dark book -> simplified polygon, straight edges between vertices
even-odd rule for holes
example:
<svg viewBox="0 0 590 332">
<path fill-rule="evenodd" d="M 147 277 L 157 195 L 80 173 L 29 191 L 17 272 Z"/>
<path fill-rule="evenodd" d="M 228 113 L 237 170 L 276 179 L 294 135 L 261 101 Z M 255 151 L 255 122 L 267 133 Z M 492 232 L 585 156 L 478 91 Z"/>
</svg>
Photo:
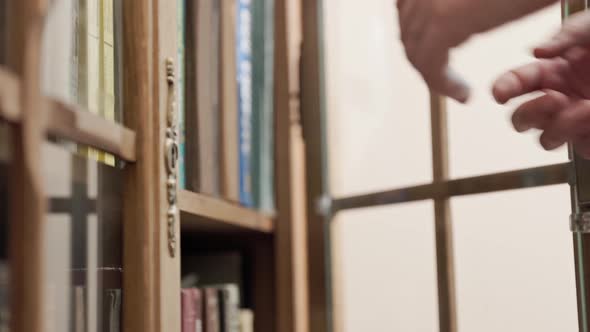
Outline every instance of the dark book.
<svg viewBox="0 0 590 332">
<path fill-rule="evenodd" d="M 240 298 L 238 286 L 234 284 L 218 285 L 218 291 L 220 310 L 221 332 L 240 332 L 240 319 L 239 312 Z"/>
<path fill-rule="evenodd" d="M 7 22 L 7 13 L 8 9 L 7 5 L 8 1 L 6 0 L 0 0 L 0 65 L 6 65 L 7 61 L 6 57 L 7 43 L 7 27 L 8 29 Z"/>
<path fill-rule="evenodd" d="M 10 298 L 9 289 L 10 291 L 9 282 L 9 269 L 6 261 L 0 261 L 0 332 L 9 332 L 10 314 L 10 304 L 9 300 Z"/>
<path fill-rule="evenodd" d="M 220 136 L 219 123 L 220 119 L 219 92 L 220 20 L 220 5 L 219 0 L 187 1 L 186 59 L 187 63 L 186 101 L 186 121 L 187 127 L 186 136 L 186 185 L 188 189 L 214 196 L 219 196 L 220 190 L 219 164 L 220 160 L 219 151 Z"/>
<path fill-rule="evenodd" d="M 220 309 L 218 295 L 218 289 L 212 287 L 208 287 L 203 289 L 204 301 L 204 308 L 203 306 L 204 314 L 203 320 L 204 322 L 204 332 L 221 332 L 220 315 Z"/>
<path fill-rule="evenodd" d="M 117 332 L 121 331 L 121 312 L 122 294 L 121 289 L 106 289 L 103 295 L 102 322 L 103 332 Z"/>
<path fill-rule="evenodd" d="M 194 288 L 181 289 L 181 299 L 182 321 L 182 332 L 199 332 L 203 331 L 203 301 L 200 289 Z"/>
</svg>

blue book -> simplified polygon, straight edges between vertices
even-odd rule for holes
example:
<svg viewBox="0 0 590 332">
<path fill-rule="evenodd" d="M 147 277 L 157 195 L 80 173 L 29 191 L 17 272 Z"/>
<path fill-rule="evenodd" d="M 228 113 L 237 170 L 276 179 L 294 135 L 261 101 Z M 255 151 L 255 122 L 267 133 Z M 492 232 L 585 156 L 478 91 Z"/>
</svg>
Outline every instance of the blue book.
<svg viewBox="0 0 590 332">
<path fill-rule="evenodd" d="M 252 148 L 252 104 L 253 100 L 252 95 L 252 17 L 251 0 L 239 0 L 237 8 L 237 69 L 238 91 L 238 116 L 239 146 L 239 186 L 240 200 L 241 204 L 247 207 L 253 207 L 251 158 Z"/>
</svg>

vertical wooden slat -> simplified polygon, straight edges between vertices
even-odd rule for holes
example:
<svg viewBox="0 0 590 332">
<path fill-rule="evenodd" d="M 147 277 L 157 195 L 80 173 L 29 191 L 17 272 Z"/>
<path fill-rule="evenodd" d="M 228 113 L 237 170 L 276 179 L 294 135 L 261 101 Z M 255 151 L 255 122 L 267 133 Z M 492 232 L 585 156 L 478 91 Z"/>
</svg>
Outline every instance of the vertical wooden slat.
<svg viewBox="0 0 590 332">
<path fill-rule="evenodd" d="M 167 125 L 166 118 L 170 103 L 177 100 L 180 92 L 180 84 L 177 39 L 178 13 L 177 9 L 178 1 L 164 0 L 155 1 L 153 16 L 154 20 L 153 31 L 154 40 L 152 52 L 154 61 L 153 66 L 154 79 L 153 102 L 156 107 L 151 115 L 154 127 L 155 138 L 152 144 L 155 157 L 153 162 L 155 166 L 153 176 L 155 200 L 153 204 L 155 218 L 155 252 L 154 263 L 156 267 L 155 280 L 157 309 L 155 331 L 163 332 L 172 331 L 180 331 L 181 310 L 180 305 L 180 221 L 178 216 L 172 228 L 177 246 L 173 256 L 169 249 L 169 236 L 167 218 L 169 206 L 166 187 L 167 173 L 165 162 L 165 145 Z M 167 79 L 167 59 L 173 59 L 174 80 L 173 78 L 174 92 L 170 91 Z M 177 119 L 180 112 L 177 104 L 175 111 Z M 177 198 L 178 184 L 175 189 Z"/>
<path fill-rule="evenodd" d="M 590 308 L 588 300 L 590 299 L 590 262 L 587 257 L 590 257 L 590 234 L 576 232 L 573 234 L 574 256 L 575 262 L 577 299 L 578 311 L 578 323 L 580 332 L 586 332 L 590 331 Z M 590 173 L 590 163 L 574 153 L 573 146 L 570 145 L 570 157 L 573 161 L 575 172 L 574 182 L 571 188 L 572 210 L 574 216 L 590 212 L 590 207 L 587 200 L 590 195 L 590 186 L 587 180 Z M 565 20 L 569 16 L 577 12 L 585 10 L 587 6 L 586 0 L 562 0 L 562 18 Z"/>
<path fill-rule="evenodd" d="M 439 318 L 439 332 L 457 332 L 454 268 L 452 227 L 449 198 L 434 200 L 437 268 L 438 290 Z M 447 126 L 446 103 L 445 98 L 431 92 L 431 119 L 432 141 L 433 181 L 435 183 L 447 180 L 449 175 L 448 147 Z"/>
<path fill-rule="evenodd" d="M 329 272 L 331 267 L 330 259 L 329 226 L 328 222 L 317 206 L 320 199 L 327 192 L 324 166 L 323 123 L 321 97 L 321 67 L 320 8 L 321 2 L 314 0 L 302 0 L 302 20 L 303 38 L 301 64 L 301 109 L 305 144 L 307 208 L 307 246 L 309 254 L 308 268 L 309 296 L 309 332 L 331 332 L 331 320 L 330 295 L 331 289 Z"/>
<path fill-rule="evenodd" d="M 123 312 L 123 331 L 130 332 L 140 331 L 145 332 L 157 331 L 156 325 L 157 301 L 155 290 L 155 277 L 154 251 L 156 247 L 154 234 L 156 219 L 154 206 L 157 180 L 154 179 L 156 162 L 153 145 L 157 136 L 153 118 L 156 108 L 153 97 L 154 88 L 153 61 L 153 26 L 152 17 L 153 13 L 152 1 L 123 1 L 123 68 L 124 124 L 137 132 L 137 163 L 126 166 L 125 175 L 125 190 L 123 238 L 123 285 L 124 289 Z"/>
<path fill-rule="evenodd" d="M 8 65 L 21 78 L 20 99 L 22 118 L 20 126 L 14 132 L 14 159 L 11 174 L 12 180 L 12 196 L 10 236 L 11 300 L 11 332 L 43 332 L 44 294 L 43 280 L 44 273 L 42 256 L 44 224 L 46 205 L 42 184 L 41 174 L 40 151 L 44 136 L 45 117 L 46 111 L 41 102 L 40 79 L 40 56 L 42 29 L 46 3 L 42 0 L 10 1 L 9 31 Z"/>
<path fill-rule="evenodd" d="M 304 332 L 308 330 L 307 311 L 307 295 L 306 270 L 307 258 L 305 216 L 299 212 L 305 211 L 305 207 L 302 203 L 305 198 L 304 176 L 300 171 L 304 169 L 303 150 L 296 144 L 302 140 L 298 118 L 298 101 L 292 99 L 292 90 L 299 90 L 298 79 L 298 71 L 299 59 L 298 54 L 300 49 L 297 40 L 299 25 L 294 24 L 294 12 L 300 4 L 298 0 L 275 0 L 275 49 L 274 76 L 275 126 L 275 155 L 277 206 L 277 220 L 275 234 L 277 305 L 277 331 L 292 332 Z"/>
</svg>

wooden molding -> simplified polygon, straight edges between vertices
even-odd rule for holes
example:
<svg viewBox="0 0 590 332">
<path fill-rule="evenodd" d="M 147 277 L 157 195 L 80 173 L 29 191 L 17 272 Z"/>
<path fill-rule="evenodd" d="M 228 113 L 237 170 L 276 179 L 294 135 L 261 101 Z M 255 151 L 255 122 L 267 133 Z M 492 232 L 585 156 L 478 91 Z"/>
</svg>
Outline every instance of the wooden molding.
<svg viewBox="0 0 590 332">
<path fill-rule="evenodd" d="M 66 104 L 52 99 L 46 99 L 49 116 L 48 117 L 47 130 L 49 134 L 71 140 L 77 143 L 85 144 L 104 151 L 114 154 L 127 161 L 136 162 L 136 149 L 135 142 L 136 136 L 135 132 L 121 125 L 105 119 L 97 115 L 82 110 L 75 106 Z"/>
<path fill-rule="evenodd" d="M 42 97 L 41 103 L 48 114 L 45 129 L 48 134 L 53 135 L 96 148 L 116 155 L 126 161 L 136 162 L 136 136 L 134 131 L 123 126 L 86 111 L 75 105 L 67 104 L 52 98 Z M 17 124 L 22 122 L 22 117 L 19 96 L 20 91 L 18 78 L 6 69 L 0 67 L 0 117 Z"/>
</svg>

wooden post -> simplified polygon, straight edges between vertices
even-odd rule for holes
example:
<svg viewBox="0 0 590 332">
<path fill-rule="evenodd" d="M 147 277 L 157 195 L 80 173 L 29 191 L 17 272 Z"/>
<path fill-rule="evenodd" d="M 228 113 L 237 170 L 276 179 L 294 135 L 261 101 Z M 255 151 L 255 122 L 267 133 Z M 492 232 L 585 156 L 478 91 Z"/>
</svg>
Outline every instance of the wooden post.
<svg viewBox="0 0 590 332">
<path fill-rule="evenodd" d="M 450 203 L 448 197 L 434 199 L 437 264 L 438 292 L 439 314 L 439 328 L 440 332 L 457 332 L 456 310 L 453 249 L 452 226 L 450 212 Z M 446 104 L 445 98 L 437 95 L 431 92 L 431 119 L 432 141 L 433 179 L 433 183 L 443 182 L 448 179 L 449 174 Z"/>
<path fill-rule="evenodd" d="M 293 91 L 299 91 L 298 67 L 299 63 L 299 42 L 300 25 L 295 22 L 296 16 L 294 12 L 300 4 L 298 0 L 276 0 L 275 5 L 275 60 L 274 64 L 275 86 L 275 148 L 277 215 L 275 234 L 277 305 L 277 331 L 292 332 L 308 332 L 307 310 L 306 312 L 308 291 L 307 284 L 307 249 L 305 240 L 306 234 L 304 199 L 305 195 L 303 170 L 305 166 L 303 152 L 301 145 L 302 140 L 300 128 L 298 101 L 293 96 Z"/>
<path fill-rule="evenodd" d="M 123 287 L 124 291 L 123 312 L 123 332 L 154 332 L 159 331 L 156 326 L 158 310 L 155 283 L 156 279 L 155 252 L 155 226 L 158 221 L 154 207 L 156 192 L 155 167 L 157 158 L 154 154 L 154 143 L 158 137 L 153 119 L 157 109 L 153 96 L 156 76 L 153 72 L 154 68 L 153 51 L 154 44 L 153 1 L 122 1 L 123 13 L 123 66 L 124 124 L 137 132 L 137 163 L 127 165 L 125 172 L 123 243 Z"/>
<path fill-rule="evenodd" d="M 178 0 L 156 0 L 154 7 L 154 43 L 152 48 L 153 54 L 154 78 L 153 95 L 155 108 L 150 118 L 153 123 L 155 135 L 151 145 L 155 158 L 153 162 L 155 166 L 151 181 L 154 181 L 154 200 L 153 204 L 155 218 L 154 222 L 155 232 L 155 287 L 157 306 L 157 323 L 155 331 L 161 332 L 174 331 L 180 331 L 181 327 L 180 284 L 181 277 L 180 264 L 180 223 L 178 197 L 178 178 L 177 169 L 173 170 L 166 165 L 166 156 L 172 152 L 172 141 L 176 140 L 176 147 L 179 143 L 178 119 L 180 112 L 176 97 L 185 92 L 180 90 L 179 66 L 177 41 L 178 35 Z"/>
<path fill-rule="evenodd" d="M 309 308 L 310 332 L 330 332 L 332 328 L 331 290 L 330 275 L 331 264 L 330 259 L 330 241 L 329 222 L 324 214 L 318 208 L 319 201 L 327 192 L 327 179 L 324 172 L 325 150 L 323 132 L 324 119 L 322 113 L 321 53 L 320 22 L 320 9 L 321 1 L 311 0 L 303 0 L 302 13 L 303 37 L 301 67 L 301 106 L 303 122 L 303 134 L 305 142 L 307 200 L 307 244 L 309 255 L 308 270 L 309 294 Z"/>
<path fill-rule="evenodd" d="M 42 0 L 10 1 L 9 30 L 8 64 L 20 79 L 21 84 L 20 89 L 21 123 L 15 130 L 13 167 L 11 171 L 12 182 L 10 237 L 11 299 L 11 331 L 16 332 L 43 332 L 44 328 L 44 272 L 42 255 L 44 246 L 43 236 L 46 202 L 42 185 L 40 151 L 44 136 L 46 110 L 41 102 L 40 79 L 40 57 L 42 29 L 46 3 Z"/>
</svg>

